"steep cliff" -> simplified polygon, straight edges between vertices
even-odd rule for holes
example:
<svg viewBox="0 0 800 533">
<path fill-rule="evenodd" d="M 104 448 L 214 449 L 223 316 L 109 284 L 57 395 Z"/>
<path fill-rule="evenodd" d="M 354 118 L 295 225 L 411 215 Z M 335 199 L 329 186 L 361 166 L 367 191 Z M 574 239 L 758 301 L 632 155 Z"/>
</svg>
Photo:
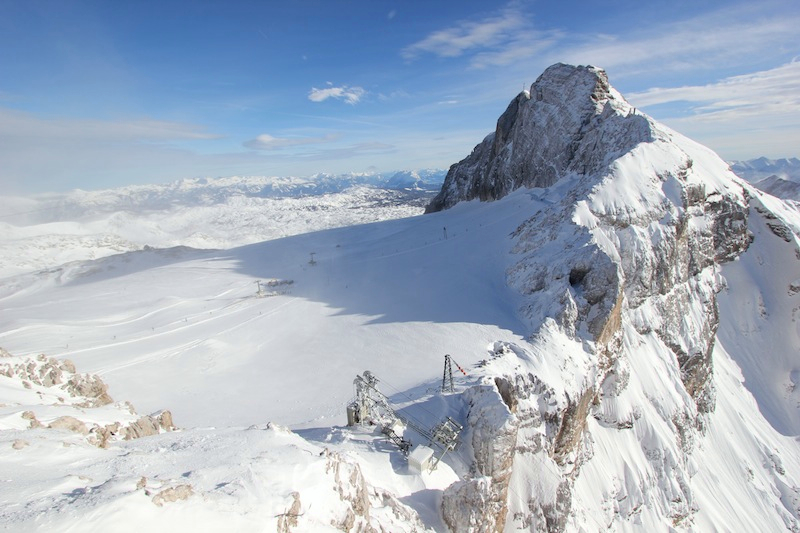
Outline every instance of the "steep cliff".
<svg viewBox="0 0 800 533">
<path fill-rule="evenodd" d="M 521 296 L 520 314 L 529 326 L 529 343 L 524 346 L 497 345 L 485 369 L 485 386 L 496 386 L 497 408 L 514 406 L 513 420 L 503 425 L 504 440 L 512 434 L 516 444 L 495 451 L 496 459 L 487 461 L 476 446 L 474 460 L 477 478 L 445 492 L 445 517 L 456 501 L 481 500 L 485 514 L 478 530 L 562 531 L 595 521 L 592 527 L 647 528 L 710 526 L 725 529 L 747 523 L 757 528 L 800 528 L 800 471 L 795 460 L 792 468 L 772 468 L 771 455 L 794 455 L 798 443 L 782 440 L 775 430 L 755 408 L 731 427 L 730 413 L 755 395 L 763 412 L 775 394 L 745 389 L 737 379 L 736 363 L 716 338 L 721 323 L 718 293 L 730 290 L 723 268 L 746 252 L 755 237 L 749 226 L 753 208 L 773 219 L 774 232 L 792 252 L 799 248 L 790 214 L 765 208 L 759 192 L 735 176 L 717 155 L 635 110 L 610 85 L 602 69 L 557 64 L 547 69 L 528 91 L 518 95 L 498 121 L 496 131 L 477 146 L 467 158 L 451 167 L 442 189 L 427 210 L 438 211 L 470 199 L 497 200 L 522 187 L 537 201 L 535 211 L 511 236 L 514 259 L 506 280 Z M 727 459 L 708 450 L 727 433 L 753 445 L 733 453 L 745 466 L 726 466 Z M 764 353 L 761 366 L 776 358 L 789 378 L 797 372 L 796 355 Z M 487 425 L 470 400 L 469 426 L 479 433 Z M 481 465 L 512 463 L 510 476 Z M 797 254 L 785 268 L 800 277 Z M 704 503 L 725 493 L 726 505 Z M 725 486 L 725 475 L 744 482 Z M 466 530 L 452 519 L 454 530 Z"/>
<path fill-rule="evenodd" d="M 482 200 L 497 199 L 520 187 L 548 187 L 571 173 L 592 174 L 604 169 L 610 161 L 642 142 L 651 140 L 647 119 L 633 112 L 618 92 L 610 86 L 603 70 L 592 67 L 574 67 L 558 63 L 547 69 L 532 86 L 530 91 L 524 91 L 515 98 L 498 120 L 495 132 L 484 139 L 468 157 L 450 168 L 441 191 L 428 206 L 428 213 L 448 208 L 460 201 L 478 198 Z"/>
</svg>

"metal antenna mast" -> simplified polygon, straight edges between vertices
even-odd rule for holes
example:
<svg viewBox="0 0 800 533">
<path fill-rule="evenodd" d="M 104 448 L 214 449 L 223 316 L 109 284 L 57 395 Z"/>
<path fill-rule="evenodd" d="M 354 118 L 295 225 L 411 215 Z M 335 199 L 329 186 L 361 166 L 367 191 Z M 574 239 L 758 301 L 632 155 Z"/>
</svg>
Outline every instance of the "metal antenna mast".
<svg viewBox="0 0 800 533">
<path fill-rule="evenodd" d="M 445 354 L 444 370 L 442 383 L 441 392 L 445 392 L 454 393 L 454 383 L 452 371 L 452 366 L 451 361 L 452 359 L 450 354 Z"/>
<path fill-rule="evenodd" d="M 450 354 L 445 355 L 444 371 L 441 389 L 442 393 L 448 392 L 453 394 L 454 390 L 454 383 L 452 365 L 454 364 L 461 373 L 467 376 L 467 372 L 454 360 Z"/>
</svg>

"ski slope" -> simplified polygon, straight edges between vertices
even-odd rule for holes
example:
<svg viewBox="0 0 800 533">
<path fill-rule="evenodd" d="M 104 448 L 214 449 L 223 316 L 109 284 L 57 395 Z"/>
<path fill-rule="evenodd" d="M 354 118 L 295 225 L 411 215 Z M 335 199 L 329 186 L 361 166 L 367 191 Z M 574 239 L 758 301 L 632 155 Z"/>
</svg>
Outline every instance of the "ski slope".
<svg viewBox="0 0 800 533">
<path fill-rule="evenodd" d="M 99 374 L 109 384 L 111 397 L 128 399 L 143 413 L 168 407 L 181 427 L 236 426 L 273 422 L 295 427 L 342 423 L 354 376 L 368 369 L 401 391 L 440 377 L 444 353 L 449 353 L 467 367 L 486 357 L 487 347 L 497 340 L 519 341 L 526 334 L 516 315 L 518 296 L 504 284 L 511 240 L 496 237 L 510 234 L 531 212 L 532 196 L 521 192 L 501 204 L 468 203 L 448 213 L 336 229 L 265 242 L 224 251 L 204 251 L 185 248 L 135 251 L 90 262 L 77 262 L 43 273 L 18 276 L 0 281 L 0 345 L 16 355 L 44 353 L 73 360 L 81 371 Z M 258 297 L 256 281 L 265 282 L 263 297 Z M 278 283 L 273 289 L 265 285 L 270 279 Z"/>
</svg>

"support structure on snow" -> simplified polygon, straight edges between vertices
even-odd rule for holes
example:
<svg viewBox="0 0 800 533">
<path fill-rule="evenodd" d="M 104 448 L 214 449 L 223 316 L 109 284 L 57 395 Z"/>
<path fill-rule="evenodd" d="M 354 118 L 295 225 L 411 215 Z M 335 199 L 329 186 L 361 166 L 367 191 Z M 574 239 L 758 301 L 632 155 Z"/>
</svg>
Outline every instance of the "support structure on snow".
<svg viewBox="0 0 800 533">
<path fill-rule="evenodd" d="M 348 425 L 361 425 L 370 424 L 380 426 L 382 432 L 391 441 L 396 444 L 403 454 L 407 455 L 412 445 L 411 441 L 405 439 L 402 435 L 406 424 L 404 420 L 396 414 L 394 410 L 389 404 L 388 398 L 377 388 L 378 379 L 369 371 L 365 371 L 362 376 L 356 376 L 354 383 L 356 394 L 355 400 L 348 405 L 347 410 Z"/>
<path fill-rule="evenodd" d="M 454 384 L 452 370 L 451 358 L 450 354 L 445 354 L 444 370 L 441 391 L 444 392 L 454 393 Z"/>
<path fill-rule="evenodd" d="M 447 417 L 434 428 L 432 432 L 432 443 L 437 444 L 440 449 L 440 453 L 431 465 L 429 470 L 434 470 L 438 464 L 448 452 L 453 451 L 458 448 L 459 442 L 458 437 L 463 427 L 451 418 Z"/>
<path fill-rule="evenodd" d="M 459 371 L 460 371 L 466 376 L 467 374 L 465 370 L 454 360 L 450 354 L 445 355 L 444 369 L 441 390 L 442 393 L 454 393 L 454 382 L 452 364 L 455 364 Z"/>
<path fill-rule="evenodd" d="M 458 438 L 463 427 L 451 418 L 447 417 L 433 428 L 429 429 L 407 416 L 403 416 L 395 412 L 386 396 L 377 388 L 378 380 L 370 371 L 366 371 L 361 375 L 356 376 L 354 383 L 356 396 L 347 407 L 347 422 L 349 426 L 362 425 L 371 425 L 380 427 L 383 434 L 400 449 L 403 454 L 408 457 L 413 444 L 402 435 L 406 427 L 411 428 L 428 441 L 429 446 L 434 446 L 440 450 L 430 463 L 426 461 L 427 468 L 432 471 L 447 453 L 458 448 L 459 442 Z"/>
</svg>

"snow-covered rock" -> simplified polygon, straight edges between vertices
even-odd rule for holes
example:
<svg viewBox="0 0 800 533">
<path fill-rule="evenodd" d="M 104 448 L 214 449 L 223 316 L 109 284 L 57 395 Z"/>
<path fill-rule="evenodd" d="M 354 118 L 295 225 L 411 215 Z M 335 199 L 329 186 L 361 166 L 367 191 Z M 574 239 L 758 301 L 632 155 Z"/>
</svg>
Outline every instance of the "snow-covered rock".
<svg viewBox="0 0 800 533">
<path fill-rule="evenodd" d="M 129 402 L 115 403 L 108 393 L 108 386 L 96 374 L 78 373 L 70 360 L 48 357 L 42 354 L 36 357 L 15 357 L 0 347 L 0 388 L 3 401 L 0 405 L 0 430 L 49 428 L 79 434 L 90 444 L 105 448 L 110 442 L 134 439 L 176 429 L 170 411 L 162 411 L 149 415 L 139 416 Z"/>
<path fill-rule="evenodd" d="M 798 234 L 783 212 L 776 213 L 759 201 L 760 192 L 739 179 L 718 156 L 640 113 L 610 86 L 602 69 L 557 64 L 546 70 L 529 90 L 516 97 L 498 121 L 497 130 L 450 170 L 441 191 L 427 209 L 434 212 L 471 199 L 496 200 L 524 186 L 546 203 L 512 234 L 517 261 L 508 270 L 508 283 L 522 295 L 521 313 L 530 325 L 530 347 L 506 349 L 486 366 L 488 384 L 510 383 L 516 413 L 516 445 L 502 448 L 514 450 L 511 483 L 483 477 L 453 488 L 451 497 L 486 502 L 508 490 L 508 517 L 494 516 L 488 529 L 560 531 L 581 526 L 588 514 L 601 517 L 593 527 L 687 527 L 705 522 L 726 529 L 742 518 L 738 505 L 723 506 L 731 515 L 715 523 L 720 508 L 703 509 L 694 479 L 706 468 L 721 468 L 723 457 L 701 466 L 694 457 L 718 432 L 753 432 L 747 421 L 731 429 L 714 412 L 719 402 L 737 402 L 738 398 L 718 397 L 715 360 L 727 358 L 717 338 L 721 317 L 717 295 L 722 289 L 737 290 L 726 283 L 724 266 L 745 254 L 755 237 L 750 220 L 754 209 L 772 222 L 769 226 L 791 251 L 797 250 Z M 794 496 L 786 500 L 784 486 L 797 495 L 800 471 L 794 470 L 789 481 L 771 481 L 771 492 L 746 489 L 738 493 L 720 484 L 713 491 L 730 491 L 728 501 L 748 501 L 760 494 L 770 502 L 761 523 L 800 529 L 800 513 Z M 780 443 L 775 430 L 793 426 L 773 394 L 759 389 L 769 386 L 775 377 L 754 381 L 761 409 L 784 421 L 758 437 Z M 798 364 L 796 354 L 763 354 L 763 362 L 746 366 L 761 377 L 773 361 L 795 361 L 780 368 L 788 377 Z M 486 422 L 470 414 L 469 425 L 477 432 Z M 755 465 L 769 460 L 762 450 L 749 459 Z M 506 453 L 494 450 L 495 460 L 507 462 Z M 799 420 L 800 404 L 786 408 Z M 787 268 L 800 274 L 796 256 Z M 470 530 L 465 524 L 452 520 L 458 530 Z M 605 501 L 600 494 L 617 494 Z"/>
<path fill-rule="evenodd" d="M 627 104 L 618 92 L 611 87 L 604 72 L 594 67 L 574 67 L 558 63 L 547 69 L 531 87 L 530 91 L 524 91 L 515 98 L 498 120 L 496 131 L 484 139 L 468 157 L 450 168 L 441 191 L 428 207 L 428 211 L 446 209 L 459 201 L 477 198 L 484 200 L 497 199 L 520 187 L 548 187 L 570 174 L 593 174 L 602 170 L 612 161 L 638 144 L 651 139 L 647 120 Z"/>
<path fill-rule="evenodd" d="M 54 386 L 14 384 L 1 390 L 8 427 L 0 432 L 0 472 L 11 482 L 0 484 L 0 515 L 15 529 L 101 530 L 135 516 L 138 528 L 161 530 L 235 530 L 538 531 L 796 531 L 800 529 L 800 361 L 800 331 L 796 326 L 800 294 L 800 214 L 796 206 L 763 193 L 736 177 L 716 155 L 630 107 L 598 68 L 555 65 L 513 102 L 490 137 L 463 162 L 453 166 L 430 215 L 302 235 L 223 251 L 145 250 L 0 280 L 0 340 L 19 353 L 56 353 L 102 375 L 112 391 L 154 409 L 155 398 L 197 428 L 109 442 L 104 450 L 86 442 L 94 423 L 87 415 L 116 405 L 56 410 L 57 373 L 43 361 L 25 374 Z M 421 446 L 423 434 L 446 416 L 463 426 L 460 442 L 431 472 L 410 471 L 399 450 L 373 427 L 321 427 L 344 422 L 353 377 L 367 368 L 375 373 L 398 412 L 415 422 L 404 436 Z M 454 353 L 460 367 L 455 394 L 440 394 L 441 355 Z M 265 279 L 292 281 L 274 294 L 255 293 Z M 60 418 L 65 430 L 45 428 Z"/>
</svg>

